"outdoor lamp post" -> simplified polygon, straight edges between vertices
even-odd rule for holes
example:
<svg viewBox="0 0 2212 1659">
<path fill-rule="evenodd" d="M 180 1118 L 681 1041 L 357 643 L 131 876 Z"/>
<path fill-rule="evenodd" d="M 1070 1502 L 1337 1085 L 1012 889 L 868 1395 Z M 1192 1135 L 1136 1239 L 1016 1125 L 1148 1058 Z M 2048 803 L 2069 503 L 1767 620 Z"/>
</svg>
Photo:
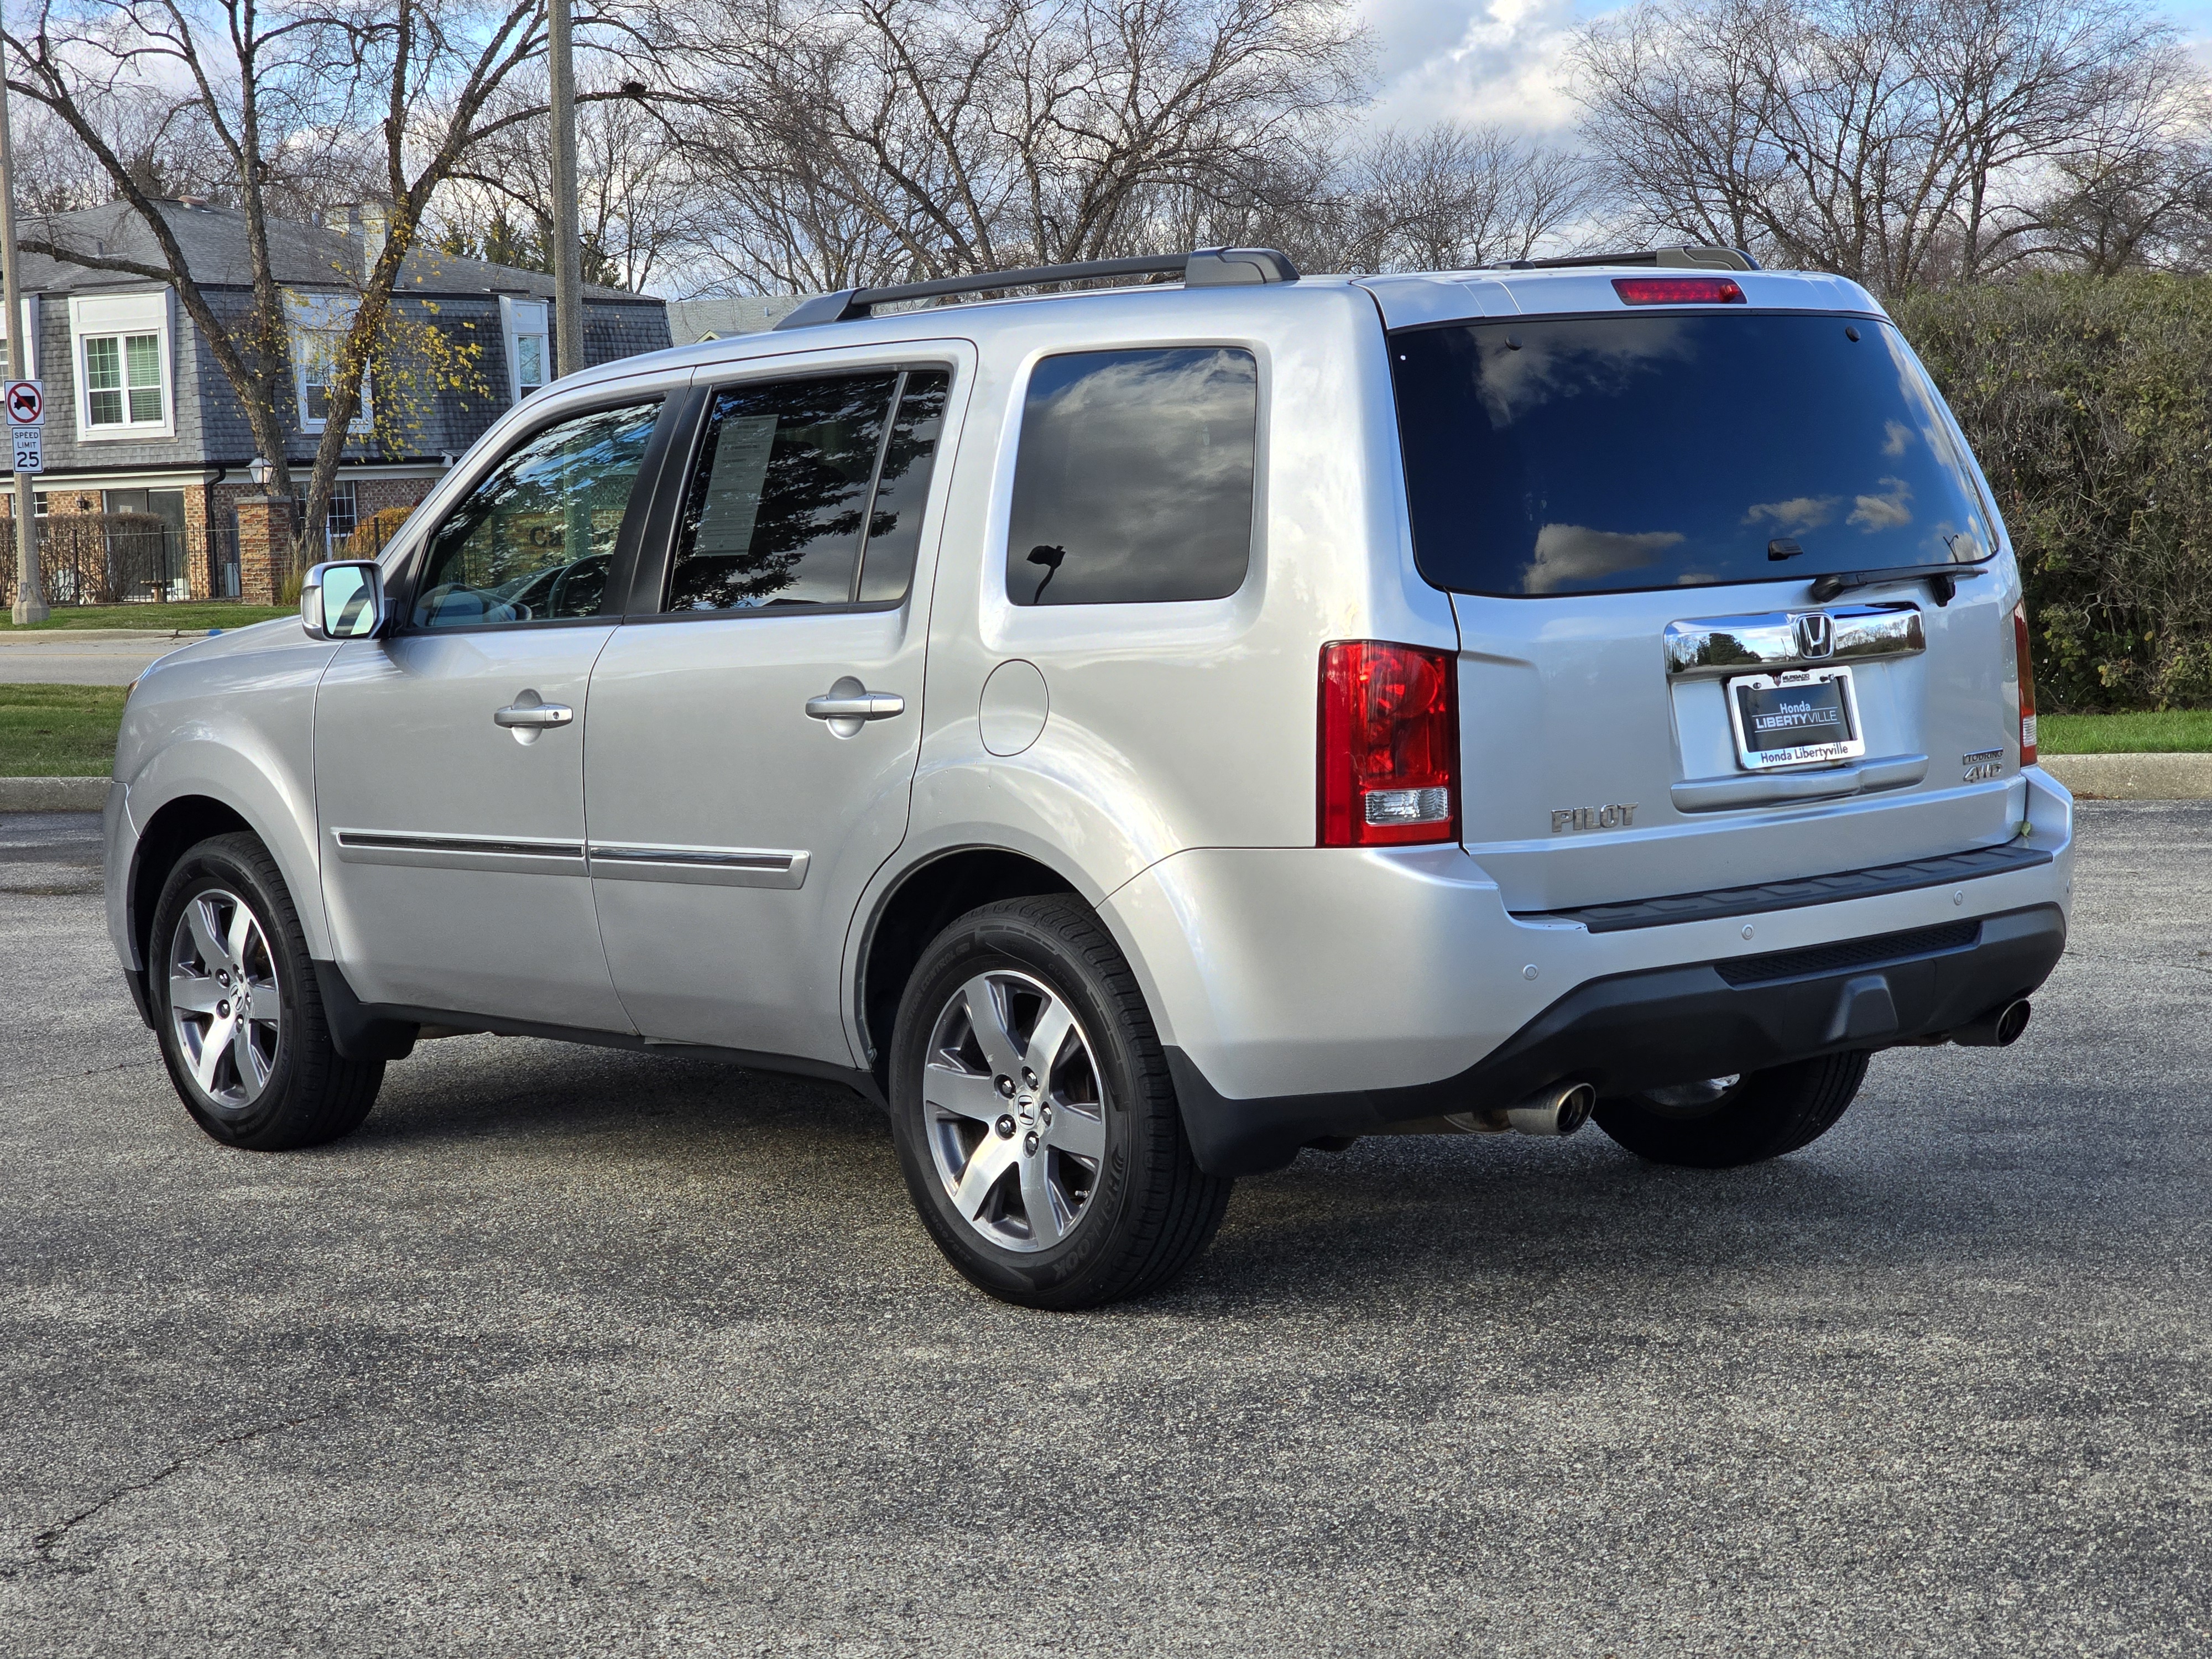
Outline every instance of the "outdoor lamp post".
<svg viewBox="0 0 2212 1659">
<path fill-rule="evenodd" d="M 265 457 L 257 454 L 248 466 L 249 476 L 257 489 L 264 489 L 274 471 L 273 465 Z"/>
</svg>

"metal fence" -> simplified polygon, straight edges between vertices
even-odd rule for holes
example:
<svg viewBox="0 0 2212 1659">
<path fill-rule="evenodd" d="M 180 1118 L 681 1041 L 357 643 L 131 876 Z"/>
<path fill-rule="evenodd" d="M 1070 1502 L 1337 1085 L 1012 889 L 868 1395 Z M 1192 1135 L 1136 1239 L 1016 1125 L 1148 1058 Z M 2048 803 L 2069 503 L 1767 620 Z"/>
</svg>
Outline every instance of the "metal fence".
<svg viewBox="0 0 2212 1659">
<path fill-rule="evenodd" d="M 42 517 L 36 521 L 41 584 L 47 604 L 58 606 L 179 602 L 198 598 L 236 598 L 240 590 L 237 532 L 234 526 L 184 531 L 155 516 L 133 514 L 88 514 Z M 0 603 L 14 603 L 17 571 L 12 523 L 0 520 Z"/>
</svg>

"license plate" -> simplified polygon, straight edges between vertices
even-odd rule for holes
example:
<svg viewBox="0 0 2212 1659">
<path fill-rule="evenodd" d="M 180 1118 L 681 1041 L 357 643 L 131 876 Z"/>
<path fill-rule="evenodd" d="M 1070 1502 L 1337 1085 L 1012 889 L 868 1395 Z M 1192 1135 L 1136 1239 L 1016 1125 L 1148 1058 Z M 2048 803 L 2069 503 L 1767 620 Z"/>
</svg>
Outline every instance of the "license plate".
<svg viewBox="0 0 2212 1659">
<path fill-rule="evenodd" d="M 1863 756 L 1865 751 L 1850 667 L 1741 677 L 1727 681 L 1725 690 L 1741 764 L 1749 770 L 1838 762 Z"/>
</svg>

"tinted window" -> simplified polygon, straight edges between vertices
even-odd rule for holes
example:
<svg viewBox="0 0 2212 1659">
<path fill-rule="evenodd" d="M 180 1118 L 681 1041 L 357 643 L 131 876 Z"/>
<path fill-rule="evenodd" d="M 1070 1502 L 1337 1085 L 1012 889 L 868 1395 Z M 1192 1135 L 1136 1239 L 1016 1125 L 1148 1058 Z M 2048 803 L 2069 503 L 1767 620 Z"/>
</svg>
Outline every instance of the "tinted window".
<svg viewBox="0 0 2212 1659">
<path fill-rule="evenodd" d="M 905 376 L 870 513 L 858 598 L 864 602 L 894 601 L 903 597 L 909 587 L 921 538 L 923 515 L 951 380 L 945 371 L 912 371 Z"/>
<path fill-rule="evenodd" d="M 1256 361 L 1245 350 L 1206 348 L 1094 352 L 1046 357 L 1034 369 L 1025 402 L 1012 499 L 1006 574 L 1007 593 L 1016 605 L 1069 605 L 1205 599 L 1227 596 L 1243 585 L 1250 555 L 1257 401 Z"/>
<path fill-rule="evenodd" d="M 1875 320 L 1815 315 L 1680 313 L 1456 325 L 1393 334 L 1390 345 L 1416 558 L 1428 580 L 1449 589 L 1510 595 L 1541 595 L 1803 578 L 1824 572 L 1976 561 L 1995 550 L 1992 528 L 1937 395 L 1894 330 Z"/>
<path fill-rule="evenodd" d="M 481 481 L 436 532 L 414 598 L 413 626 L 434 628 L 589 617 L 601 611 L 613 550 L 659 408 L 658 401 L 584 415 L 547 428 L 508 454 Z"/>
<path fill-rule="evenodd" d="M 891 374 L 776 383 L 727 389 L 714 396 L 681 522 L 667 605 L 669 611 L 702 611 L 851 603 L 854 596 L 870 492 L 898 374 Z"/>
</svg>

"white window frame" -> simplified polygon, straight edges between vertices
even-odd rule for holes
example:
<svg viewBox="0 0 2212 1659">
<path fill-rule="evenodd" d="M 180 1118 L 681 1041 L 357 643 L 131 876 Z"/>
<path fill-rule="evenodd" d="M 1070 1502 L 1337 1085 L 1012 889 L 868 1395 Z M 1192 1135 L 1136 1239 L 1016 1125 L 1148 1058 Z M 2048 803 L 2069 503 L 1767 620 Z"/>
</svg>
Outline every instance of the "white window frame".
<svg viewBox="0 0 2212 1659">
<path fill-rule="evenodd" d="M 297 419 L 301 432 L 319 434 L 326 429 L 327 419 L 309 415 L 307 364 L 315 341 L 327 341 L 333 351 L 349 332 L 360 301 L 351 294 L 304 293 L 288 290 L 285 295 Z M 360 414 L 347 422 L 348 434 L 366 434 L 374 424 L 371 374 L 364 368 L 360 391 Z"/>
<path fill-rule="evenodd" d="M 520 377 L 520 340 L 533 336 L 540 341 L 540 369 L 544 378 L 529 391 L 536 391 L 554 380 L 549 304 L 544 301 L 505 295 L 499 296 L 511 402 L 520 403 L 526 393 Z"/>
<path fill-rule="evenodd" d="M 137 442 L 175 438 L 175 403 L 173 356 L 173 308 L 172 292 L 166 289 L 151 293 L 70 296 L 71 368 L 77 435 L 79 442 Z M 85 343 L 91 339 L 118 339 L 149 334 L 156 337 L 158 356 L 157 386 L 163 410 L 159 422 L 131 421 L 126 352 L 123 422 L 95 425 L 91 422 Z"/>
<path fill-rule="evenodd" d="M 24 378 L 40 379 L 40 295 L 33 293 L 22 295 L 20 301 L 25 346 Z M 0 306 L 0 362 L 4 362 L 4 347 L 9 335 L 4 306 Z"/>
</svg>

